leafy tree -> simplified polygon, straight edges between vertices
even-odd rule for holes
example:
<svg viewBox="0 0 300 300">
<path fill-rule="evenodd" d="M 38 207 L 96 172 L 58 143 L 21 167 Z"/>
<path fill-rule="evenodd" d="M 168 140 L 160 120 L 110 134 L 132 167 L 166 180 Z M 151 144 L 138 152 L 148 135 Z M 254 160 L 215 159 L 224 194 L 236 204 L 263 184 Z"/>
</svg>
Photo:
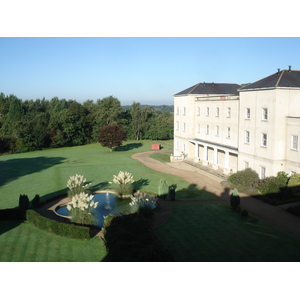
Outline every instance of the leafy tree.
<svg viewBox="0 0 300 300">
<path fill-rule="evenodd" d="M 119 147 L 121 146 L 123 141 L 126 141 L 127 137 L 125 132 L 120 126 L 116 125 L 105 125 L 100 131 L 98 139 L 99 143 L 104 147 L 108 147 L 112 153 L 112 147 Z"/>
<path fill-rule="evenodd" d="M 131 123 L 132 131 L 136 140 L 140 140 L 142 138 L 142 134 L 145 132 L 148 127 L 147 121 L 151 108 L 147 106 L 142 108 L 140 108 L 140 103 L 133 102 L 130 112 L 132 118 Z"/>
</svg>

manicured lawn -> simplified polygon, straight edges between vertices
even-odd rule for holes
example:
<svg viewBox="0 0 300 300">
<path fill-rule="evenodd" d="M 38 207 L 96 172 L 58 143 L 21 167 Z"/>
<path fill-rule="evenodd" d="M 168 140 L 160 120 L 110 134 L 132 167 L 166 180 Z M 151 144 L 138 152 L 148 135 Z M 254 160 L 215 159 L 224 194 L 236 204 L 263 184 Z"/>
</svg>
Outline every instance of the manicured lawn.
<svg viewBox="0 0 300 300">
<path fill-rule="evenodd" d="M 95 237 L 88 241 L 84 241 L 62 237 L 41 230 L 37 228 L 29 222 L 19 223 L 15 221 L 0 221 L 0 245 L 0 261 L 5 262 L 98 262 L 103 260 L 106 255 L 106 249 L 101 238 Z"/>
<path fill-rule="evenodd" d="M 152 170 L 145 166 L 141 163 L 131 158 L 132 154 L 151 150 L 152 141 L 128 141 L 125 145 L 121 147 L 121 151 L 117 151 L 110 153 L 108 149 L 96 144 L 75 147 L 54 149 L 25 153 L 2 156 L 0 156 L 0 186 L 1 192 L 0 209 L 7 208 L 12 208 L 18 206 L 19 194 L 27 194 L 31 200 L 36 194 L 40 195 L 42 201 L 67 191 L 66 186 L 66 182 L 71 175 L 79 174 L 84 175 L 94 188 L 107 188 L 111 186 L 107 183 L 113 179 L 113 175 L 117 175 L 120 170 L 132 173 L 135 180 L 135 189 L 154 193 L 158 193 L 158 181 L 163 177 L 171 184 L 176 183 L 178 187 L 177 190 L 185 190 L 189 188 L 189 183 L 175 176 L 159 173 Z M 161 142 L 163 149 L 169 149 L 172 145 L 172 141 Z M 215 197 L 208 193 L 203 193 L 208 197 Z"/>
<path fill-rule="evenodd" d="M 246 262 L 250 261 L 255 262 L 271 262 L 300 261 L 300 239 L 289 235 L 283 232 L 263 221 L 253 218 L 247 221 L 225 204 L 183 204 L 174 207 L 173 213 L 170 219 L 162 226 L 155 230 L 155 234 L 172 253 L 177 261 L 190 262 Z"/>
<path fill-rule="evenodd" d="M 152 154 L 148 157 L 150 157 L 162 162 L 170 162 L 170 153 L 155 153 L 153 154 Z"/>
</svg>

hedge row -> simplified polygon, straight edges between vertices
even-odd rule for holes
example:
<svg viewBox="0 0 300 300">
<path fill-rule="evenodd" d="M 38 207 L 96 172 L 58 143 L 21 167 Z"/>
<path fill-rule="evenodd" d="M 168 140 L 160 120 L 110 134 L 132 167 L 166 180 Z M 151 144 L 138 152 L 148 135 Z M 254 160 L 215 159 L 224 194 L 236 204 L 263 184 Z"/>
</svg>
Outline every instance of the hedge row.
<svg viewBox="0 0 300 300">
<path fill-rule="evenodd" d="M 18 207 L 18 208 L 5 209 L 1 209 L 0 212 L 0 220 L 26 220 L 26 210 L 24 210 Z"/>
<path fill-rule="evenodd" d="M 106 243 L 106 247 L 108 252 L 107 260 L 111 262 L 174 262 L 175 260 L 171 253 L 165 249 L 161 242 L 155 237 L 152 231 L 149 227 L 147 221 L 143 215 L 135 213 L 136 214 L 119 215 L 113 216 L 104 232 L 104 239 Z"/>
<path fill-rule="evenodd" d="M 62 236 L 70 238 L 79 239 L 90 239 L 90 228 L 88 227 L 83 226 L 79 226 L 72 224 L 67 224 L 55 221 L 44 217 L 40 215 L 40 214 L 33 210 L 27 210 L 26 215 L 26 219 L 40 229 Z"/>
</svg>

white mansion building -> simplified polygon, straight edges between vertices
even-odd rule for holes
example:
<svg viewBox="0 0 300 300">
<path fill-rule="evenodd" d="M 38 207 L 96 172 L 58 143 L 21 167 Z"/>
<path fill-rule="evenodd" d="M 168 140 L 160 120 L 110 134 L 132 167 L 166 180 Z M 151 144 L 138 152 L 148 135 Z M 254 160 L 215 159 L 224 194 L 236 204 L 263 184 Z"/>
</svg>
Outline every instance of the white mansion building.
<svg viewBox="0 0 300 300">
<path fill-rule="evenodd" d="M 196 161 L 204 165 L 208 165 L 227 174 L 248 168 L 255 170 L 262 179 L 268 176 L 276 176 L 277 172 L 282 171 L 289 173 L 300 173 L 299 137 L 300 133 L 300 71 L 289 70 L 283 70 L 243 87 L 237 84 L 199 83 L 174 95 L 174 159 L 179 156 Z"/>
</svg>

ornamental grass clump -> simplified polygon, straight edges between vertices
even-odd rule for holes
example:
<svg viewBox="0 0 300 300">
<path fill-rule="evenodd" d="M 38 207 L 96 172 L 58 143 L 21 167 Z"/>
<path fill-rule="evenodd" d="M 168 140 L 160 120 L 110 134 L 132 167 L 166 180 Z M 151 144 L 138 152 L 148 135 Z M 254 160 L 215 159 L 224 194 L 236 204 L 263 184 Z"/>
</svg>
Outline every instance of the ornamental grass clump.
<svg viewBox="0 0 300 300">
<path fill-rule="evenodd" d="M 72 201 L 67 205 L 67 209 L 70 211 L 71 221 L 75 223 L 82 224 L 91 225 L 95 223 L 94 209 L 97 207 L 98 203 L 93 201 L 93 195 L 89 195 L 83 192 L 82 193 L 75 195 L 72 197 Z"/>
<path fill-rule="evenodd" d="M 147 218 L 151 218 L 154 214 L 154 209 L 156 206 L 157 202 L 157 198 L 154 196 L 144 193 L 142 193 L 138 192 L 135 196 L 131 196 L 131 201 L 129 204 L 133 209 L 133 211 L 143 215 L 143 216 Z"/>
<path fill-rule="evenodd" d="M 132 174 L 127 172 L 120 171 L 118 175 L 112 175 L 114 176 L 113 181 L 114 182 L 116 186 L 115 189 L 118 195 L 121 196 L 127 196 L 132 194 L 132 189 L 133 191 L 132 184 L 134 182 Z"/>
<path fill-rule="evenodd" d="M 70 176 L 69 180 L 67 182 L 67 186 L 69 189 L 68 195 L 70 199 L 71 198 L 76 195 L 78 194 L 87 192 L 88 186 L 91 184 L 85 184 L 86 180 L 83 175 L 79 175 L 77 174 L 74 176 Z"/>
</svg>

